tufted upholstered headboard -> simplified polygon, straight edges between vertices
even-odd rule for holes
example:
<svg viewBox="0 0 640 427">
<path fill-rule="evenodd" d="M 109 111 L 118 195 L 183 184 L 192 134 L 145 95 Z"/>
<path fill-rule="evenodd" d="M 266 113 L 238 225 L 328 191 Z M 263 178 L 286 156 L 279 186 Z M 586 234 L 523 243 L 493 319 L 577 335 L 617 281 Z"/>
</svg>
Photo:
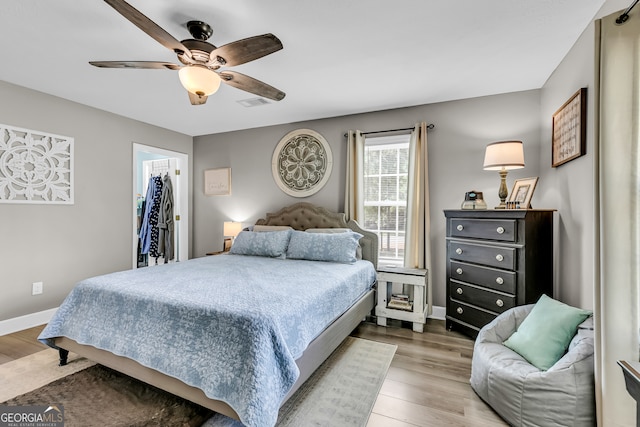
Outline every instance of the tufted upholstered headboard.
<svg viewBox="0 0 640 427">
<path fill-rule="evenodd" d="M 307 202 L 300 202 L 281 209 L 277 212 L 273 213 L 267 213 L 265 218 L 256 221 L 256 225 L 266 225 L 291 226 L 293 229 L 303 231 L 310 228 L 349 228 L 363 235 L 360 241 L 363 259 L 369 260 L 377 269 L 378 247 L 378 238 L 375 233 L 362 229 L 355 221 L 351 220 L 347 222 L 344 213 L 336 213 Z"/>
</svg>

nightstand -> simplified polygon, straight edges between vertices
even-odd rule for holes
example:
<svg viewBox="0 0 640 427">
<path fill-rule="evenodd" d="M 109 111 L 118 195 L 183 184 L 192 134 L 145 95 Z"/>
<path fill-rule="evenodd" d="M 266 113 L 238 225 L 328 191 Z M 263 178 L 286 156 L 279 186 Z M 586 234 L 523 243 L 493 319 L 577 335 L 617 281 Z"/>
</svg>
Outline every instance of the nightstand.
<svg viewBox="0 0 640 427">
<path fill-rule="evenodd" d="M 387 318 L 413 322 L 413 331 L 422 333 L 425 322 L 431 307 L 431 296 L 426 269 L 420 269 L 397 267 L 379 267 L 377 271 L 377 303 L 375 311 L 378 325 L 385 326 Z M 393 284 L 403 287 L 400 295 L 394 294 L 393 289 Z M 404 304 L 405 308 L 393 308 L 394 304 L 398 307 Z"/>
</svg>

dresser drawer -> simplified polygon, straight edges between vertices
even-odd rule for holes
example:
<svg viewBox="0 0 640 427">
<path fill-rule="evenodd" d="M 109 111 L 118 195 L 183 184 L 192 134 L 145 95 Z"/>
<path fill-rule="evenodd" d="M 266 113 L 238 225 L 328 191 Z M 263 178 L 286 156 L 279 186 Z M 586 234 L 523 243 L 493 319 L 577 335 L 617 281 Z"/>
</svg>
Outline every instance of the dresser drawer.
<svg viewBox="0 0 640 427">
<path fill-rule="evenodd" d="M 453 240 L 448 242 L 448 258 L 451 259 L 466 262 L 480 264 L 507 270 L 515 270 L 516 248 L 468 243 Z"/>
<path fill-rule="evenodd" d="M 449 286 L 450 298 L 457 301 L 469 303 L 474 305 L 494 312 L 499 314 L 516 305 L 514 296 L 495 292 L 487 289 L 461 283 L 460 282 L 450 281 Z"/>
<path fill-rule="evenodd" d="M 450 233 L 452 237 L 482 239 L 509 242 L 516 242 L 516 220 L 503 219 L 476 219 L 454 218 L 449 221 L 451 221 L 451 228 Z"/>
<path fill-rule="evenodd" d="M 450 300 L 447 303 L 447 318 L 451 320 L 463 322 L 479 330 L 483 326 L 492 321 L 497 316 L 493 313 L 488 311 L 473 307 L 467 304 L 458 301 Z"/>
<path fill-rule="evenodd" d="M 449 260 L 450 266 L 450 277 L 459 281 L 470 283 L 507 293 L 515 294 L 516 290 L 516 272 L 512 271 L 507 271 L 478 265 L 470 264 Z"/>
</svg>

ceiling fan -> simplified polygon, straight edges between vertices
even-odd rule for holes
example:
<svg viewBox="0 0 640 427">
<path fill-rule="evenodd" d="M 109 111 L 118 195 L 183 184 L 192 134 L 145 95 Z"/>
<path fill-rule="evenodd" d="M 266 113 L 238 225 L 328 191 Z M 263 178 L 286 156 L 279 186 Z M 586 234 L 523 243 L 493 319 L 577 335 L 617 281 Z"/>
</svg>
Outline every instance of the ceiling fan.
<svg viewBox="0 0 640 427">
<path fill-rule="evenodd" d="M 200 21 L 188 21 L 187 27 L 193 38 L 179 41 L 135 8 L 123 0 L 104 0 L 123 16 L 162 45 L 175 52 L 182 65 L 167 62 L 145 61 L 91 61 L 90 64 L 97 67 L 109 68 L 161 69 L 178 70 L 181 83 L 187 90 L 192 105 L 201 105 L 205 103 L 208 96 L 216 92 L 222 82 L 234 87 L 268 99 L 279 101 L 285 97 L 285 93 L 263 82 L 238 72 L 219 69 L 224 66 L 234 66 L 246 63 L 283 49 L 283 45 L 277 37 L 269 33 L 240 40 L 218 47 L 206 41 L 213 32 L 209 25 Z"/>
</svg>

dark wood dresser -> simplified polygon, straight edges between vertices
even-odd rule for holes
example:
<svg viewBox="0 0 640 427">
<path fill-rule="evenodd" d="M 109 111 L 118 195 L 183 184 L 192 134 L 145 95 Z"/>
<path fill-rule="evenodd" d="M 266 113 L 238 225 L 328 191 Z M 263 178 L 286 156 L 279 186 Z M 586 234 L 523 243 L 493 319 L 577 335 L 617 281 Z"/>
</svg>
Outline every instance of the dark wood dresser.
<svg viewBox="0 0 640 427">
<path fill-rule="evenodd" d="M 535 303 L 543 293 L 553 298 L 553 220 L 554 210 L 515 209 L 511 210 L 445 210 L 447 259 L 446 318 L 446 328 L 459 330 L 475 338 L 481 328 L 501 313 L 514 306 Z"/>
</svg>

